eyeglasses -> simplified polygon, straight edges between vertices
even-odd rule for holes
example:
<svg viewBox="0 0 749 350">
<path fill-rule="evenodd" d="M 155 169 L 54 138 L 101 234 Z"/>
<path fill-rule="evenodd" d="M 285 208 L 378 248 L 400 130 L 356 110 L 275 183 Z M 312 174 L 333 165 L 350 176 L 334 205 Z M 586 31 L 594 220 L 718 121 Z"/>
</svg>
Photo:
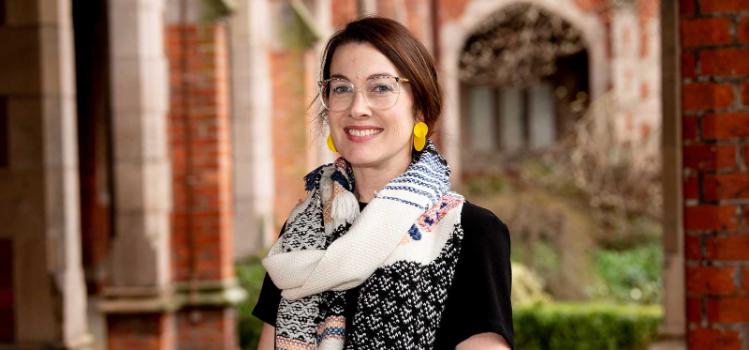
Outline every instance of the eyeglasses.
<svg viewBox="0 0 749 350">
<path fill-rule="evenodd" d="M 406 83 L 410 81 L 404 78 L 386 75 L 379 75 L 367 79 L 365 85 L 364 97 L 369 107 L 373 109 L 388 109 L 395 105 L 398 99 L 401 90 L 400 83 Z M 350 108 L 354 102 L 357 91 L 356 86 L 349 80 L 342 78 L 331 78 L 318 82 L 323 107 L 330 111 L 337 112 L 344 111 Z"/>
</svg>

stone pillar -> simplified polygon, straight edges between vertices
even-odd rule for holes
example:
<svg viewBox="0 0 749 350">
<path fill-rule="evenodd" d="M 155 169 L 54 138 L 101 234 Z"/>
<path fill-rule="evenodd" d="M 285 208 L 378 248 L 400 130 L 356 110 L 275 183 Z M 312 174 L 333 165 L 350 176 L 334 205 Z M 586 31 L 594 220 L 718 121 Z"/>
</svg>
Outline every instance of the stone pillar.
<svg viewBox="0 0 749 350">
<path fill-rule="evenodd" d="M 310 11 L 301 1 L 287 1 L 273 0 L 268 2 L 268 16 L 271 20 L 268 32 L 272 39 L 268 48 L 272 101 L 271 149 L 274 168 L 275 193 L 274 200 L 275 231 L 273 238 L 277 237 L 278 231 L 291 210 L 305 195 L 302 177 L 311 169 L 309 161 L 311 157 L 313 145 L 320 145 L 327 135 L 327 129 L 323 137 L 317 137 L 317 125 L 312 123 L 313 117 L 309 112 L 316 111 L 315 107 L 307 109 L 317 88 L 312 77 L 318 71 L 318 64 L 311 65 L 314 58 L 310 50 L 318 41 L 318 30 L 302 17 Z M 356 15 L 356 0 L 347 0 L 341 5 L 353 10 L 352 15 Z M 337 1 L 320 1 L 315 4 L 315 13 L 319 5 L 326 2 L 335 10 Z"/>
<path fill-rule="evenodd" d="M 233 162 L 234 204 L 234 230 L 235 256 L 239 258 L 250 255 L 273 242 L 276 236 L 273 225 L 274 177 L 273 161 L 271 155 L 271 79 L 268 60 L 269 38 L 266 29 L 269 25 L 268 6 L 266 0 L 243 0 L 238 2 L 238 7 L 231 19 L 231 40 L 232 112 L 231 124 L 233 148 L 232 157 Z"/>
<path fill-rule="evenodd" d="M 310 71 L 308 75 L 311 77 L 310 81 L 313 87 L 312 94 L 313 98 L 318 93 L 317 82 L 321 76 L 320 66 L 322 58 L 322 53 L 328 40 L 333 33 L 332 21 L 333 9 L 331 3 L 332 0 L 316 0 L 309 8 L 321 37 L 311 50 L 311 54 L 308 58 L 312 63 Z M 307 155 L 307 169 L 313 169 L 321 164 L 334 162 L 336 155 L 329 151 L 326 144 L 326 139 L 328 131 L 327 126 L 320 127 L 320 125 L 313 115 L 308 134 L 310 139 Z M 311 114 L 315 114 L 318 110 L 318 106 L 314 105 L 310 110 Z M 373 6 L 364 4 L 365 9 Z"/>
<path fill-rule="evenodd" d="M 163 40 L 164 0 L 110 0 L 109 4 L 113 149 L 114 207 L 115 236 L 112 241 L 110 282 L 103 292 L 101 310 L 107 314 L 108 349 L 174 349 L 174 319 L 171 313 L 177 302 L 171 290 L 170 245 L 171 175 L 167 147 L 167 74 Z"/>
<path fill-rule="evenodd" d="M 0 59 L 0 124 L 5 133 L 0 139 L 0 152 L 4 153 L 0 167 L 0 222 L 4 223 L 0 235 L 0 253 L 5 264 L 0 262 L 0 329 L 0 343 L 9 344 L 10 348 L 37 349 L 48 348 L 87 349 L 91 341 L 86 324 L 86 295 L 80 256 L 79 202 L 76 133 L 74 59 L 72 40 L 71 5 L 69 0 L 32 1 L 26 0 L 4 1 L 4 17 L 0 22 L 0 41 L 4 43 Z"/>
<path fill-rule="evenodd" d="M 749 1 L 736 1 L 687 0 L 679 2 L 681 75 L 680 82 L 682 126 L 682 173 L 684 198 L 683 215 L 686 287 L 687 344 L 690 349 L 724 348 L 747 350 L 749 333 L 749 205 L 749 111 L 749 47 L 749 20 L 743 13 L 749 10 Z"/>
<path fill-rule="evenodd" d="M 683 202 L 682 183 L 681 138 L 682 134 L 680 108 L 680 102 L 678 32 L 678 10 L 675 3 L 666 1 L 661 4 L 661 17 L 662 31 L 661 35 L 662 67 L 662 130 L 661 141 L 663 192 L 663 264 L 663 310 L 664 318 L 660 327 L 659 341 L 651 348 L 655 350 L 676 350 L 685 348 L 684 337 L 686 330 L 684 277 L 684 234 L 682 224 L 682 212 Z"/>
<path fill-rule="evenodd" d="M 245 296 L 234 277 L 232 151 L 229 88 L 229 38 L 226 21 L 218 19 L 205 19 L 204 15 L 211 12 L 204 8 L 205 2 L 194 0 L 184 1 L 168 0 L 166 40 L 169 68 L 170 105 L 169 120 L 174 213 L 172 231 L 174 281 L 181 305 L 176 314 L 176 343 L 179 350 L 198 349 L 236 350 L 236 324 L 233 306 Z"/>
</svg>

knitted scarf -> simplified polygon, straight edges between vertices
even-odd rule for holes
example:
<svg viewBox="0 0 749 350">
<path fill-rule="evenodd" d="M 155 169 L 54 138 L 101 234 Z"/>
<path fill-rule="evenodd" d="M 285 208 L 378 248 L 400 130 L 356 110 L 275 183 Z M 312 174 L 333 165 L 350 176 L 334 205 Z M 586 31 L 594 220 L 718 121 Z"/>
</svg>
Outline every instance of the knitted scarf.
<svg viewBox="0 0 749 350">
<path fill-rule="evenodd" d="M 463 237 L 460 216 L 464 200 L 459 194 L 450 191 L 449 167 L 430 141 L 424 151 L 417 155 L 406 171 L 383 187 L 361 213 L 354 193 L 354 180 L 350 165 L 342 158 L 331 164 L 323 165 L 305 176 L 307 198 L 292 210 L 280 239 L 273 245 L 263 264 L 276 286 L 283 290 L 276 323 L 275 349 L 427 349 L 432 348 Z M 347 330 L 344 314 L 346 289 L 361 286 L 352 328 Z"/>
</svg>

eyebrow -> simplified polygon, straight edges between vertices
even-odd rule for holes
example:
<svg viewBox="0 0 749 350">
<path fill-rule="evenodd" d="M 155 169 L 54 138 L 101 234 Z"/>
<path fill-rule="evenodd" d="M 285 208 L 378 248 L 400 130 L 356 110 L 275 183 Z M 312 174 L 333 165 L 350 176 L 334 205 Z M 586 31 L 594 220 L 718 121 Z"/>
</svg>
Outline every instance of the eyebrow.
<svg viewBox="0 0 749 350">
<path fill-rule="evenodd" d="M 367 79 L 378 78 L 376 77 L 386 76 L 390 76 L 394 77 L 398 76 L 390 73 L 381 72 L 379 73 L 375 73 L 368 76 Z M 336 78 L 340 79 L 344 79 L 350 81 L 351 81 L 349 78 L 342 74 L 333 74 L 329 77 L 332 79 Z"/>
</svg>

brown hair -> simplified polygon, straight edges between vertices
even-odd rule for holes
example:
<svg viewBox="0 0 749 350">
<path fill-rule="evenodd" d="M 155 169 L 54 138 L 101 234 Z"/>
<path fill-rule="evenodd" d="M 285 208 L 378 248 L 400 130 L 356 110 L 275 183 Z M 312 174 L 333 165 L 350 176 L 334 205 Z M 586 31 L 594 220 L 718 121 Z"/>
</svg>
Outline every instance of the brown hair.
<svg viewBox="0 0 749 350">
<path fill-rule="evenodd" d="M 339 46 L 349 43 L 369 43 L 390 60 L 397 69 L 402 77 L 409 79 L 409 85 L 413 94 L 414 106 L 413 114 L 417 116 L 421 115 L 429 128 L 428 136 L 432 134 L 434 125 L 441 114 L 442 104 L 442 93 L 433 59 L 422 43 L 403 25 L 393 20 L 380 17 L 365 17 L 347 24 L 343 29 L 336 32 L 329 40 L 323 52 L 323 58 L 321 66 L 321 80 L 329 79 L 331 61 L 335 51 Z M 323 108 L 318 116 L 324 119 L 327 113 Z"/>
</svg>

